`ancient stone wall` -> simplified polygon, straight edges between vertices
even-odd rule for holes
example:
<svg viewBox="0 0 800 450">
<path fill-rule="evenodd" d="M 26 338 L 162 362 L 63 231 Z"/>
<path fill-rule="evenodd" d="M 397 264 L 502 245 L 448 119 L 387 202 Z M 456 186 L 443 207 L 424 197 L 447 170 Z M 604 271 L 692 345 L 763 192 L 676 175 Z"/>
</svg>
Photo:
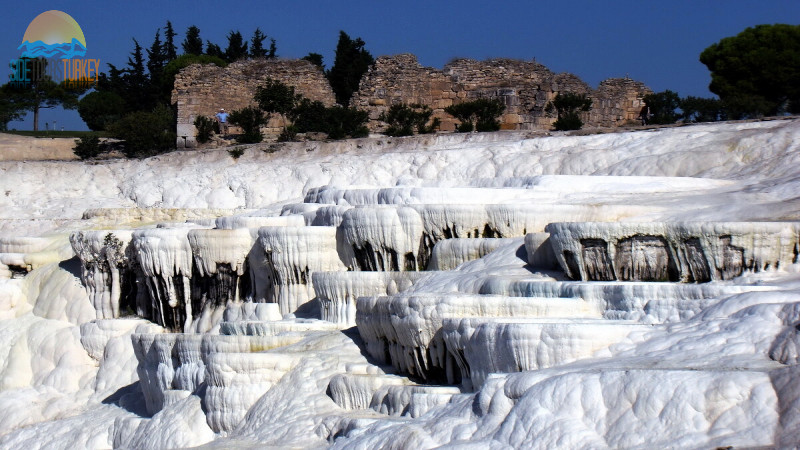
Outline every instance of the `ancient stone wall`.
<svg viewBox="0 0 800 450">
<path fill-rule="evenodd" d="M 254 105 L 253 97 L 257 87 L 263 85 L 268 77 L 295 87 L 296 92 L 312 100 L 318 100 L 329 106 L 335 103 L 334 94 L 321 69 L 317 66 L 305 60 L 258 59 L 235 62 L 224 68 L 213 65 L 192 65 L 180 71 L 176 78 L 172 94 L 172 102 L 178 105 L 177 130 L 179 148 L 185 144 L 183 136 L 187 136 L 186 144 L 193 147 L 196 131 L 193 124 L 196 117 L 202 115 L 212 118 L 221 107 L 231 111 Z M 278 134 L 283 123 L 281 117 L 273 117 L 264 131 L 268 134 Z"/>
<path fill-rule="evenodd" d="M 399 103 L 428 105 L 442 122 L 440 129 L 444 131 L 454 130 L 458 122 L 443 110 L 450 105 L 479 98 L 500 98 L 507 107 L 501 119 L 501 128 L 513 130 L 549 130 L 556 117 L 545 112 L 546 106 L 560 91 L 586 94 L 594 101 L 592 110 L 581 115 L 586 127 L 612 127 L 635 123 L 642 105 L 642 97 L 652 91 L 640 82 L 625 78 L 604 80 L 595 91 L 575 75 L 567 73 L 556 74 L 538 62 L 507 59 L 493 59 L 482 61 L 455 59 L 440 69 L 422 67 L 412 53 L 380 57 L 361 80 L 360 87 L 351 100 L 350 106 L 369 112 L 369 130 L 379 132 L 385 130 L 386 124 L 378 118 L 393 105 Z M 295 87 L 297 92 L 312 100 L 318 100 L 329 106 L 335 104 L 335 97 L 321 69 L 306 60 L 261 60 L 237 61 L 225 68 L 209 65 L 195 65 L 183 69 L 176 78 L 171 100 L 177 104 L 179 147 L 186 141 L 192 147 L 195 133 L 193 122 L 198 115 L 213 116 L 220 107 L 230 111 L 252 105 L 254 92 L 269 77 Z M 282 117 L 274 117 L 263 131 L 269 137 L 276 137 L 284 123 Z"/>
<path fill-rule="evenodd" d="M 596 92 L 576 76 L 568 73 L 556 74 L 537 62 L 506 59 L 492 59 L 485 61 L 458 59 L 451 61 L 441 70 L 421 66 L 413 54 L 380 57 L 362 80 L 360 88 L 351 101 L 351 106 L 369 111 L 371 130 L 382 131 L 386 125 L 377 118 L 392 105 L 399 103 L 421 103 L 432 107 L 435 116 L 442 120 L 441 130 L 453 130 L 457 122 L 443 110 L 449 105 L 478 98 L 501 98 L 507 107 L 501 119 L 501 129 L 522 130 L 549 129 L 556 118 L 545 114 L 546 105 L 560 92 L 587 94 L 597 108 L 582 115 L 586 126 L 619 126 L 638 116 L 642 96 L 650 91 L 643 83 L 628 79 L 614 79 L 603 81 Z"/>
<path fill-rule="evenodd" d="M 653 92 L 644 83 L 627 78 L 615 78 L 602 81 L 597 90 L 592 94 L 593 102 L 592 109 L 589 113 L 588 123 L 594 126 L 607 127 L 613 127 L 634 124 L 638 123 L 639 114 L 644 103 L 641 98 Z"/>
</svg>

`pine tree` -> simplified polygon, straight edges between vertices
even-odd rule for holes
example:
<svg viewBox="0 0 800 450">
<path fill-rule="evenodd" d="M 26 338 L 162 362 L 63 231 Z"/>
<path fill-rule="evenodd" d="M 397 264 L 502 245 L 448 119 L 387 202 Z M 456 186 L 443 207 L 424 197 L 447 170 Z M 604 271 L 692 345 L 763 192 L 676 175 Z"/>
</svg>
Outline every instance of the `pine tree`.
<svg viewBox="0 0 800 450">
<path fill-rule="evenodd" d="M 174 60 L 177 56 L 177 48 L 174 42 L 174 39 L 177 34 L 174 30 L 172 25 L 170 21 L 167 21 L 165 28 L 165 40 L 163 49 L 163 53 L 165 57 L 167 62 Z"/>
<path fill-rule="evenodd" d="M 193 25 L 188 28 L 186 33 L 186 37 L 182 44 L 182 47 L 184 54 L 190 54 L 199 55 L 203 54 L 203 42 L 200 36 L 200 29 Z"/>
<path fill-rule="evenodd" d="M 270 39 L 270 44 L 269 51 L 267 55 L 268 60 L 269 59 L 274 59 L 277 57 L 276 52 L 277 49 L 276 44 L 276 40 L 273 38 Z"/>
<path fill-rule="evenodd" d="M 256 28 L 251 39 L 250 44 L 250 57 L 255 58 L 267 57 L 267 51 L 264 47 L 263 44 L 267 37 L 260 29 L 261 28 Z"/>
<path fill-rule="evenodd" d="M 225 59 L 229 62 L 233 62 L 237 60 L 247 58 L 248 54 L 248 45 L 246 41 L 245 43 L 242 36 L 239 31 L 230 31 L 227 37 L 228 41 L 228 45 L 224 53 Z"/>
<path fill-rule="evenodd" d="M 217 57 L 224 60 L 226 59 L 224 53 L 218 45 L 211 42 L 212 41 L 206 41 L 206 47 L 205 54 L 211 56 Z"/>
<path fill-rule="evenodd" d="M 128 59 L 128 67 L 123 70 L 122 78 L 124 85 L 124 91 L 122 95 L 132 110 L 148 109 L 149 103 L 149 99 L 143 94 L 147 89 L 149 80 L 145 72 L 145 66 L 143 54 L 143 49 L 136 39 L 133 39 L 135 46 L 133 51 Z"/>
<path fill-rule="evenodd" d="M 160 79 L 163 68 L 166 63 L 166 57 L 164 53 L 164 47 L 160 38 L 160 29 L 156 31 L 154 40 L 151 46 L 147 51 L 148 57 L 147 67 L 150 75 L 151 81 L 156 82 Z"/>
<path fill-rule="evenodd" d="M 344 106 L 348 105 L 353 93 L 357 91 L 361 78 L 373 63 L 374 59 L 370 53 L 364 49 L 365 42 L 360 38 L 353 40 L 343 31 L 340 31 L 339 39 L 336 50 L 334 63 L 330 71 L 326 75 L 335 94 L 337 103 Z"/>
</svg>

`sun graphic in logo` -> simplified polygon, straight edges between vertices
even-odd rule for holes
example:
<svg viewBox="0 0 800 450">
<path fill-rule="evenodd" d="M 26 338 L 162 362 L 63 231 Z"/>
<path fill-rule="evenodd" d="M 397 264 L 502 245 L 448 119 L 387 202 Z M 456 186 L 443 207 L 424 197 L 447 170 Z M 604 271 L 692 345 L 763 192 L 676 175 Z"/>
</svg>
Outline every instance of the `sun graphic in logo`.
<svg viewBox="0 0 800 450">
<path fill-rule="evenodd" d="M 50 10 L 40 14 L 29 24 L 23 37 L 23 41 L 18 50 L 22 50 L 22 57 L 36 58 L 40 57 L 68 59 L 79 56 L 84 56 L 86 52 L 86 43 L 84 35 L 79 25 L 70 15 L 58 10 Z"/>
</svg>

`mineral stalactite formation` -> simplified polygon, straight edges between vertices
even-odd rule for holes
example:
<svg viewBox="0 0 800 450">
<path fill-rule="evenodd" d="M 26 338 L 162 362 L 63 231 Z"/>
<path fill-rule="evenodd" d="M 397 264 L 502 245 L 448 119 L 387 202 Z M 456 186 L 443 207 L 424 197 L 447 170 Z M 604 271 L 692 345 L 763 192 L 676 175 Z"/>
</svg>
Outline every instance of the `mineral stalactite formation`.
<svg viewBox="0 0 800 450">
<path fill-rule="evenodd" d="M 687 126 L 637 132 L 529 138 L 518 132 L 458 134 L 321 143 L 288 143 L 275 153 L 249 147 L 236 162 L 224 151 L 180 152 L 142 160 L 57 163 L 0 161 L 1 180 L 12 192 L 0 200 L 0 448 L 51 448 L 323 448 L 638 448 L 799 447 L 800 393 L 800 217 L 799 119 Z M 480 67 L 458 60 L 447 70 L 463 84 L 486 76 Z M 571 78 L 540 72 L 541 82 L 568 83 Z M 518 73 L 497 59 L 485 71 Z M 396 98 L 376 92 L 356 101 Z M 519 91 L 517 97 L 536 103 L 539 95 Z M 370 77 L 385 77 L 386 61 Z"/>
</svg>

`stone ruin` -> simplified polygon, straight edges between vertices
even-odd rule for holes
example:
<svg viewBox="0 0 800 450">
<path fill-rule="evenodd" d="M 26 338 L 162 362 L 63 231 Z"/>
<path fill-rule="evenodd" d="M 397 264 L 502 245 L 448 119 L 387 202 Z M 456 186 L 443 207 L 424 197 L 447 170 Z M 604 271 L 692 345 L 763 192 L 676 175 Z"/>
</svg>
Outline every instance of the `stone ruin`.
<svg viewBox="0 0 800 450">
<path fill-rule="evenodd" d="M 439 69 L 421 66 L 413 53 L 379 57 L 361 81 L 360 86 L 349 105 L 369 112 L 369 129 L 374 132 L 384 131 L 387 125 L 378 118 L 395 103 L 428 105 L 442 122 L 440 131 L 453 131 L 458 122 L 443 110 L 450 105 L 479 98 L 501 98 L 507 107 L 500 119 L 503 130 L 549 130 L 556 117 L 545 112 L 546 105 L 560 92 L 587 94 L 593 101 L 592 110 L 581 114 L 586 127 L 617 127 L 634 123 L 643 104 L 642 97 L 652 92 L 644 83 L 627 78 L 613 78 L 602 81 L 596 91 L 572 73 L 555 74 L 539 62 L 508 59 L 493 59 L 482 61 L 455 59 Z M 255 89 L 268 78 L 273 78 L 295 87 L 297 92 L 312 100 L 318 100 L 329 106 L 335 104 L 335 97 L 321 69 L 306 60 L 250 60 L 233 63 L 225 68 L 195 65 L 182 70 L 177 76 L 171 100 L 178 105 L 178 146 L 194 146 L 194 119 L 199 115 L 213 116 L 220 107 L 233 110 L 252 105 Z M 274 116 L 264 131 L 268 138 L 277 136 L 284 122 L 280 116 Z"/>
<path fill-rule="evenodd" d="M 295 87 L 296 91 L 308 99 L 320 101 L 327 106 L 335 105 L 335 96 L 321 69 L 309 61 L 297 60 L 255 59 L 234 62 L 224 68 L 213 65 L 192 65 L 181 70 L 176 77 L 172 93 L 172 102 L 177 105 L 177 125 L 178 147 L 196 147 L 194 120 L 201 115 L 213 118 L 220 108 L 231 111 L 255 105 L 254 97 L 257 87 L 262 86 L 269 77 Z M 267 136 L 278 136 L 283 125 L 283 119 L 277 115 L 272 116 L 264 131 Z"/>
</svg>

